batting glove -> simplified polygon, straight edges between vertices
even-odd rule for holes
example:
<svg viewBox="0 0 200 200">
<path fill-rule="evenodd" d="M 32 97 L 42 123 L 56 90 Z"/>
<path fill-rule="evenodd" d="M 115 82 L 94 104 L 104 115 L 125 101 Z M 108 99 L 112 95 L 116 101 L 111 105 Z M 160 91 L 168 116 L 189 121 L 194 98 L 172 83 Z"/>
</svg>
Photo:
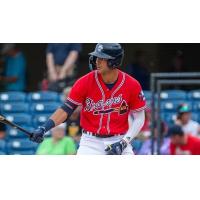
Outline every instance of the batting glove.
<svg viewBox="0 0 200 200">
<path fill-rule="evenodd" d="M 109 145 L 108 146 L 105 150 L 107 153 L 107 155 L 121 155 L 124 150 L 127 146 L 127 142 L 124 140 L 119 141 L 121 142 L 117 142 L 113 144 Z"/>
<path fill-rule="evenodd" d="M 33 131 L 31 136 L 29 137 L 31 141 L 38 143 L 44 142 L 42 141 L 44 140 L 45 128 L 43 127 L 39 127 L 39 128 Z"/>
</svg>

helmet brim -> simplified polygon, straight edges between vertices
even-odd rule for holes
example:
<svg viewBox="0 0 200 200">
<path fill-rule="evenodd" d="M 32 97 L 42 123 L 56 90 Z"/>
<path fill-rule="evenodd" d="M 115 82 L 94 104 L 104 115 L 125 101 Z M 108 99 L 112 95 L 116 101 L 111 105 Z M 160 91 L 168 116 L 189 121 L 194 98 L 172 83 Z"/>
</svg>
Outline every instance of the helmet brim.
<svg viewBox="0 0 200 200">
<path fill-rule="evenodd" d="M 107 59 L 115 59 L 115 58 L 106 54 L 101 52 L 102 53 L 94 52 L 96 51 L 89 53 L 90 56 L 94 56 L 98 58 Z"/>
</svg>

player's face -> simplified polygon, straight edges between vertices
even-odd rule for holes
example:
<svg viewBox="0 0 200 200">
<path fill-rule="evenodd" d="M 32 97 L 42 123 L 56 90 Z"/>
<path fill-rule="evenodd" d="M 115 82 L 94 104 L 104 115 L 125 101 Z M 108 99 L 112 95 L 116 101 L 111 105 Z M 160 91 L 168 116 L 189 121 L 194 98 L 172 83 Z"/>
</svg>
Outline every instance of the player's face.
<svg viewBox="0 0 200 200">
<path fill-rule="evenodd" d="M 98 58 L 96 60 L 96 65 L 97 69 L 100 73 L 104 73 L 110 70 L 108 66 L 107 61 L 106 59 Z"/>
</svg>

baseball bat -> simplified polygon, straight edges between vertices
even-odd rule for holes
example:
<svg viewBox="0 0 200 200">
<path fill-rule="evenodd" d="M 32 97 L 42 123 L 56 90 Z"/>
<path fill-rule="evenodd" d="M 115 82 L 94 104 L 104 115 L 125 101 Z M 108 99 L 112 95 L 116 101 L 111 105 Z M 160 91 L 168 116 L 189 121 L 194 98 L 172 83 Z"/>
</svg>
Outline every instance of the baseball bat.
<svg viewBox="0 0 200 200">
<path fill-rule="evenodd" d="M 18 125 L 6 119 L 4 116 L 0 115 L 0 122 L 10 126 L 15 129 L 22 131 L 24 133 L 29 137 L 33 136 L 32 135 L 32 133 L 31 133 Z"/>
</svg>

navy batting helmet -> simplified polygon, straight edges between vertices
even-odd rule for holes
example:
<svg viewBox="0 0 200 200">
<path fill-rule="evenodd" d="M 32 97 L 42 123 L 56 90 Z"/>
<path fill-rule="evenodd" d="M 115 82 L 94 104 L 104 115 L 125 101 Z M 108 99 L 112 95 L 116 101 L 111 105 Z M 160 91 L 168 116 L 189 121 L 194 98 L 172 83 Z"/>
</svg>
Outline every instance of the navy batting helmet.
<svg viewBox="0 0 200 200">
<path fill-rule="evenodd" d="M 96 67 L 96 58 L 100 58 L 105 59 L 108 61 L 108 66 L 113 69 L 114 68 L 119 67 L 122 63 L 124 54 L 124 50 L 122 48 L 120 44 L 116 43 L 98 43 L 95 48 L 94 52 L 88 54 L 90 55 L 89 60 L 89 66 L 91 70 L 94 70 Z"/>
</svg>

